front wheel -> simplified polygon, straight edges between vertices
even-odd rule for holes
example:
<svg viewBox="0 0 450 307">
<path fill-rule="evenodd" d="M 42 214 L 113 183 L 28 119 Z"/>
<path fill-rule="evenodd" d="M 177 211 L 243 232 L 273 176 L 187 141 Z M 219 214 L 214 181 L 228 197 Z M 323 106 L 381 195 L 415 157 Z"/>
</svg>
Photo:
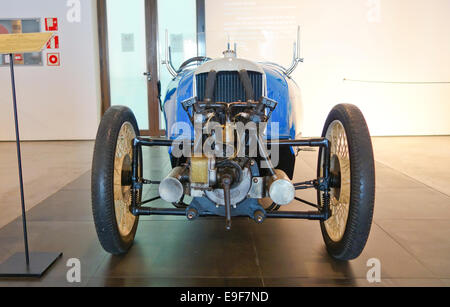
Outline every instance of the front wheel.
<svg viewBox="0 0 450 307">
<path fill-rule="evenodd" d="M 328 251 L 331 256 L 340 260 L 350 260 L 359 256 L 367 241 L 371 226 L 374 207 L 375 185 L 375 173 L 372 144 L 368 128 L 362 113 L 356 106 L 349 104 L 339 104 L 334 107 L 329 114 L 325 123 L 322 135 L 330 141 L 330 168 L 332 179 L 330 194 L 330 203 L 331 215 L 328 220 L 320 222 L 322 234 Z M 320 149 L 318 163 L 318 176 L 323 176 L 323 151 Z M 323 203 L 322 193 L 318 191 L 318 204 Z"/>
<path fill-rule="evenodd" d="M 132 111 L 124 106 L 113 106 L 106 111 L 101 121 L 96 137 L 92 167 L 91 188 L 93 217 L 98 237 L 103 248 L 108 252 L 114 254 L 122 254 L 128 251 L 133 243 L 139 219 L 130 212 L 131 200 L 131 174 L 133 154 L 132 140 L 139 135 L 138 125 Z M 139 158 L 138 173 L 142 175 L 142 154 L 138 154 Z M 142 193 L 138 192 L 138 202 Z"/>
</svg>

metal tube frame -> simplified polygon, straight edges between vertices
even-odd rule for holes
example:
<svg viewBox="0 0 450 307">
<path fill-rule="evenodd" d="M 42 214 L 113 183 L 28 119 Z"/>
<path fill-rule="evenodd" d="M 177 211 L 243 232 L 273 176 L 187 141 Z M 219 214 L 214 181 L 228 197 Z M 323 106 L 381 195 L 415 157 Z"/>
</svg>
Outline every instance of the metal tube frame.
<svg viewBox="0 0 450 307">
<path fill-rule="evenodd" d="M 326 220 L 331 216 L 330 205 L 330 189 L 331 185 L 330 168 L 330 144 L 329 139 L 323 138 L 306 138 L 291 140 L 287 139 L 277 140 L 268 140 L 266 144 L 271 145 L 301 147 L 318 147 L 322 149 L 323 153 L 323 176 L 313 180 L 298 183 L 294 183 L 295 190 L 314 188 L 322 193 L 322 204 L 314 204 L 297 197 L 295 197 L 296 200 L 316 208 L 316 211 L 270 211 L 266 213 L 266 218 L 287 218 L 298 219 L 321 220 Z M 143 201 L 138 201 L 139 190 L 142 190 L 143 184 L 159 184 L 159 181 L 153 181 L 138 177 L 138 165 L 140 150 L 141 146 L 146 146 L 150 147 L 157 146 L 162 146 L 169 147 L 178 141 L 165 138 L 141 137 L 136 137 L 133 141 L 132 174 L 132 203 L 130 209 L 133 215 L 169 215 L 182 216 L 186 215 L 186 208 L 164 208 L 142 207 L 143 204 L 159 199 L 159 196 Z M 217 215 L 206 213 L 201 213 L 200 216 L 215 216 Z"/>
</svg>

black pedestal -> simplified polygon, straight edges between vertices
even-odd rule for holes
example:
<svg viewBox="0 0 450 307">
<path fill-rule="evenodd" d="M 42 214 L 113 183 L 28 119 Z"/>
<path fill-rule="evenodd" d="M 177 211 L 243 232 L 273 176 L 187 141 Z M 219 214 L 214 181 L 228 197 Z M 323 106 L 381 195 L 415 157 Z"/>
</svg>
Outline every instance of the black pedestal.
<svg viewBox="0 0 450 307">
<path fill-rule="evenodd" d="M 47 270 L 58 258 L 62 256 L 62 253 L 42 252 L 29 252 L 30 263 L 27 267 L 25 253 L 21 252 L 14 254 L 4 262 L 0 266 L 0 277 L 42 277 Z"/>
<path fill-rule="evenodd" d="M 21 201 L 22 219 L 25 253 L 17 253 L 13 255 L 0 265 L 0 277 L 41 277 L 47 270 L 63 253 L 57 252 L 29 252 L 28 243 L 25 202 L 24 193 L 21 155 L 19 129 L 17 106 L 15 85 L 14 68 L 14 56 L 11 52 L 9 55 L 10 61 L 11 84 L 12 88 L 13 105 L 17 152 L 20 191 Z"/>
</svg>

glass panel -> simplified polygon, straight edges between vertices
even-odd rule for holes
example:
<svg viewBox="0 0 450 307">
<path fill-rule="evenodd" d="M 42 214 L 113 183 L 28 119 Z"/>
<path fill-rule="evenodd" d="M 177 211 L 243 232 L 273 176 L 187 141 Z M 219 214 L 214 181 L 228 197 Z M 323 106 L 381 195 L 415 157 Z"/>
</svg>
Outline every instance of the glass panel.
<svg viewBox="0 0 450 307">
<path fill-rule="evenodd" d="M 124 105 L 130 107 L 133 111 L 137 119 L 140 130 L 146 130 L 149 128 L 148 117 L 148 107 L 147 78 L 142 74 L 147 71 L 145 21 L 145 0 L 131 0 L 127 1 L 107 0 L 108 41 L 109 49 L 109 65 L 111 100 L 111 105 Z"/>
<path fill-rule="evenodd" d="M 228 48 L 228 43 L 233 51 L 236 48 L 237 57 L 257 62 L 273 62 L 285 66 L 289 66 L 292 62 L 294 47 L 297 35 L 297 26 L 294 25 L 282 32 L 271 30 L 254 30 L 240 33 L 231 31 L 218 31 L 206 30 L 206 53 L 208 57 L 215 58 L 223 58 L 223 52 Z M 273 45 L 279 47 L 274 49 Z"/>
<path fill-rule="evenodd" d="M 183 62 L 188 59 L 197 55 L 196 12 L 196 0 L 165 0 L 163 1 L 158 1 L 158 16 L 159 60 L 159 77 L 161 84 L 161 98 L 164 102 L 164 97 L 169 83 L 172 77 L 164 65 L 161 64 L 161 60 L 164 60 L 165 50 L 165 45 L 166 29 L 168 32 L 169 44 L 171 48 L 171 57 L 173 66 L 178 69 Z M 161 129 L 165 129 L 165 122 L 163 114 L 161 113 L 160 125 Z"/>
<path fill-rule="evenodd" d="M 275 62 L 284 66 L 290 66 L 293 56 L 293 43 L 296 39 L 297 25 L 302 24 L 299 15 L 300 8 L 298 0 L 286 0 L 281 3 L 271 0 L 246 1 L 224 0 L 211 0 L 205 2 L 206 44 L 207 55 L 214 58 L 222 57 L 222 53 L 225 49 L 228 41 L 233 49 L 236 42 L 238 57 L 258 61 L 266 61 Z"/>
</svg>

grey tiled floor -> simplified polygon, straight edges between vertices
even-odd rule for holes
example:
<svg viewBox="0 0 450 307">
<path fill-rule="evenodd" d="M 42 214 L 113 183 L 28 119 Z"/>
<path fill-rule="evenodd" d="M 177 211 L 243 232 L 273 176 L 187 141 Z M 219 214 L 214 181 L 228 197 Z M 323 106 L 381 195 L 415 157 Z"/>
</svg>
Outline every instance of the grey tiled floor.
<svg viewBox="0 0 450 307">
<path fill-rule="evenodd" d="M 450 197 L 382 163 L 376 163 L 377 187 L 374 221 L 367 246 L 360 257 L 350 262 L 338 262 L 329 257 L 325 250 L 318 222 L 297 220 L 267 220 L 259 226 L 247 218 L 234 219 L 231 232 L 225 232 L 223 218 L 204 218 L 189 222 L 181 217 L 145 217 L 141 219 L 135 243 L 127 256 L 113 257 L 102 250 L 95 233 L 90 206 L 90 172 L 86 173 L 28 211 L 31 251 L 61 251 L 65 254 L 41 280 L 0 279 L 0 286 L 26 285 L 31 286 L 99 286 L 103 285 L 122 286 L 370 286 L 450 286 Z M 17 219 L 0 229 L 0 262 L 22 248 L 21 222 Z M 169 169 L 169 162 L 163 150 L 154 149 L 146 153 L 147 178 L 163 177 Z M 306 152 L 297 159 L 295 178 L 299 180 L 314 177 L 316 153 Z M 66 281 L 66 261 L 70 258 L 81 259 L 82 279 L 81 284 L 71 284 Z M 367 261 L 371 258 L 378 258 L 381 262 L 381 284 L 371 284 L 366 281 Z M 313 191 L 298 193 L 307 199 L 314 200 Z M 306 208 L 299 205 L 289 204 L 285 209 Z M 146 191 L 146 196 L 156 195 L 155 188 Z M 166 205 L 159 201 L 159 206 Z"/>
<path fill-rule="evenodd" d="M 50 195 L 56 192 L 89 170 L 91 166 L 94 141 L 59 141 L 43 142 L 37 141 L 35 142 L 22 142 L 21 146 L 23 167 L 23 176 L 25 188 L 26 205 L 28 210 L 44 200 Z M 10 204 L 20 204 L 17 168 L 16 146 L 14 142 L 0 142 L 0 228 L 7 224 L 20 215 L 20 206 Z"/>
</svg>

